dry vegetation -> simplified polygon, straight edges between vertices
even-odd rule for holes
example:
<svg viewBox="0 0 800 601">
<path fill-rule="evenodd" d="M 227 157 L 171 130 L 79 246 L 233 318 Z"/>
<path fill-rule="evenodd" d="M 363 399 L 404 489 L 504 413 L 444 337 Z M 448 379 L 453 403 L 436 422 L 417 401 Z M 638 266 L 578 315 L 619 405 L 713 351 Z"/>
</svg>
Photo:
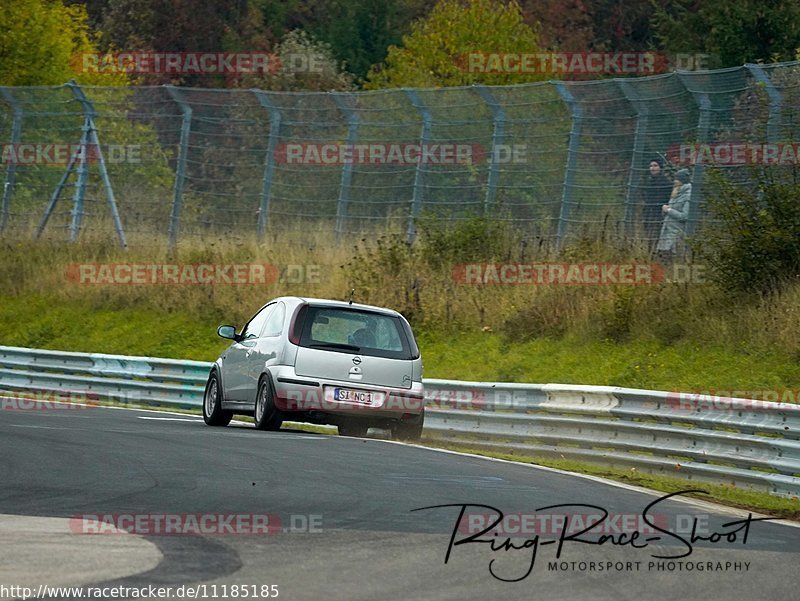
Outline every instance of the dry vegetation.
<svg viewBox="0 0 800 601">
<path fill-rule="evenodd" d="M 0 284 L 6 309 L 0 313 L 8 344 L 51 346 L 52 340 L 80 351 L 126 352 L 126 336 L 137 353 L 207 358 L 225 343 L 213 338 L 213 328 L 220 323 L 242 324 L 266 299 L 286 294 L 345 299 L 354 287 L 357 301 L 394 307 L 408 316 L 426 346 L 440 349 L 432 354 L 442 365 L 433 371 L 440 377 L 464 377 L 467 348 L 451 356 L 447 340 L 461 340 L 464 348 L 484 340 L 497 356 L 493 371 L 480 373 L 484 378 L 538 377 L 518 366 L 524 358 L 514 356 L 515 345 L 551 345 L 540 352 L 589 353 L 582 382 L 646 386 L 670 378 L 668 361 L 654 358 L 654 353 L 691 348 L 696 357 L 683 359 L 712 371 L 705 380 L 694 373 L 684 386 L 780 385 L 797 387 L 800 382 L 800 284 L 769 295 L 730 295 L 712 283 L 598 286 L 464 285 L 453 280 L 453 265 L 474 262 L 648 262 L 639 248 L 618 249 L 609 244 L 580 242 L 564 247 L 559 253 L 539 240 L 526 239 L 501 223 L 475 219 L 456 226 L 422 222 L 418 241 L 409 247 L 400 236 L 387 232 L 377 238 L 337 241 L 331 235 L 273 234 L 261 243 L 229 240 L 225 237 L 183 240 L 172 256 L 164 243 L 151 239 L 131 239 L 129 250 L 123 250 L 113 241 L 82 239 L 81 243 L 6 241 L 0 247 Z M 319 280 L 294 282 L 283 279 L 268 285 L 83 285 L 68 281 L 67 268 L 75 263 L 266 263 L 278 266 L 318 266 Z M 600 367 L 613 353 L 627 348 L 636 349 L 629 364 L 607 374 Z M 116 341 L 102 338 L 102 328 L 116 329 Z M 762 361 L 768 377 L 762 377 L 749 367 Z M 571 370 L 566 377 L 542 376 L 562 382 L 583 372 Z M 74 332 L 65 335 L 66 321 L 74 321 Z M 516 362 L 517 367 L 504 369 L 503 361 Z M 197 353 L 180 348 L 189 341 Z M 431 375 L 430 358 L 425 367 Z"/>
</svg>

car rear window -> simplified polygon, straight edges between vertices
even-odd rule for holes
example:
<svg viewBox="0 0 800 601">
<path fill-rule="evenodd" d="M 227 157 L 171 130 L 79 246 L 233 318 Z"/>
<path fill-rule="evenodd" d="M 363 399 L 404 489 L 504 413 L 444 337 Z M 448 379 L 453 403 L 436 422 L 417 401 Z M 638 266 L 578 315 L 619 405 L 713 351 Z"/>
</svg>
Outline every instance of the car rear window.
<svg viewBox="0 0 800 601">
<path fill-rule="evenodd" d="M 419 353 L 410 331 L 399 317 L 369 311 L 331 307 L 322 307 L 308 306 L 304 310 L 297 326 L 302 328 L 299 342 L 300 346 L 341 352 L 408 360 L 416 358 Z"/>
</svg>

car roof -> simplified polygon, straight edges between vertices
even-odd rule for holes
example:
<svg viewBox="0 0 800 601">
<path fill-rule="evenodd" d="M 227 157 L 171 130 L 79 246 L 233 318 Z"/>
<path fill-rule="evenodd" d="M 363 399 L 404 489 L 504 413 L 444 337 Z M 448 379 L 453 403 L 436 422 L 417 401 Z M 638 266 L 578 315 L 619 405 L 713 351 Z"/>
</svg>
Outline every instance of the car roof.
<svg viewBox="0 0 800 601">
<path fill-rule="evenodd" d="M 353 302 L 352 304 L 345 301 L 296 296 L 298 297 L 285 297 L 315 306 L 334 307 L 365 310 L 381 313 L 394 316 L 400 316 L 399 312 L 388 308 L 364 304 Z"/>
</svg>

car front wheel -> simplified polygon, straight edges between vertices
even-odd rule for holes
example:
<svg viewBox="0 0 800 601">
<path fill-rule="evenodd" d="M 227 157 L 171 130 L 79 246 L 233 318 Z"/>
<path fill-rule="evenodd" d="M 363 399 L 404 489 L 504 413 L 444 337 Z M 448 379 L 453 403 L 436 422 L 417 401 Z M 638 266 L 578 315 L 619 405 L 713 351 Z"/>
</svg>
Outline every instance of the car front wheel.
<svg viewBox="0 0 800 601">
<path fill-rule="evenodd" d="M 282 415 L 275 403 L 275 398 L 274 391 L 269 376 L 264 375 L 260 380 L 254 408 L 254 420 L 256 429 L 265 430 L 276 431 L 280 429 L 283 419 Z"/>
<path fill-rule="evenodd" d="M 210 375 L 205 388 L 203 403 L 203 417 L 206 424 L 210 426 L 227 426 L 230 422 L 232 418 L 232 412 L 223 410 L 222 407 L 223 394 L 218 374 L 215 369 Z"/>
</svg>

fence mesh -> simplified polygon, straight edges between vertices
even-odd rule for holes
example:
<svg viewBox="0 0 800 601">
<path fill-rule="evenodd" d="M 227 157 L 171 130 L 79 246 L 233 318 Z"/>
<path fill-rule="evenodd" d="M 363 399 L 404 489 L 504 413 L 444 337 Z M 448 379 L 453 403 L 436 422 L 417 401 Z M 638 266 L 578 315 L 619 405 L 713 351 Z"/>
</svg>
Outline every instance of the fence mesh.
<svg viewBox="0 0 800 601">
<path fill-rule="evenodd" d="M 649 77 L 582 81 L 557 81 L 510 86 L 324 93 L 301 93 L 161 87 L 104 88 L 76 86 L 0 88 L 0 132 L 5 173 L 0 222 L 1 236 L 80 240 L 84 236 L 152 239 L 164 237 L 174 242 L 185 236 L 266 236 L 271 230 L 332 231 L 345 236 L 382 228 L 414 235 L 415 217 L 428 214 L 449 221 L 482 214 L 509 221 L 527 234 L 561 242 L 577 236 L 613 235 L 625 240 L 654 240 L 654 229 L 646 227 L 643 209 L 652 157 L 665 156 L 678 168 L 690 162 L 686 148 L 741 143 L 776 146 L 779 160 L 760 164 L 794 176 L 800 111 L 800 62 L 696 72 L 677 72 Z M 713 191 L 705 163 L 688 164 L 692 172 L 691 230 L 710 220 L 705 200 Z M 751 159 L 736 161 L 718 155 L 710 161 L 747 186 Z"/>
</svg>

